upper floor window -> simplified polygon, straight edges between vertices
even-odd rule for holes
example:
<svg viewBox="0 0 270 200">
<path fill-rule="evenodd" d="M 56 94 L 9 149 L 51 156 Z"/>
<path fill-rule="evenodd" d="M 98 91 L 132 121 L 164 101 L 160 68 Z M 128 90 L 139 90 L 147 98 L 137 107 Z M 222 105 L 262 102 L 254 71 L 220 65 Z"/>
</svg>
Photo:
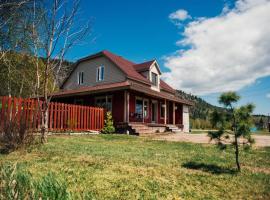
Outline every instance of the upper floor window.
<svg viewBox="0 0 270 200">
<path fill-rule="evenodd" d="M 152 80 L 151 80 L 153 85 L 157 86 L 158 84 L 158 75 L 156 73 L 152 72 L 151 75 Z"/>
<path fill-rule="evenodd" d="M 103 81 L 104 79 L 104 66 L 99 66 L 97 69 L 96 80 L 99 81 Z"/>
<path fill-rule="evenodd" d="M 81 85 L 84 83 L 84 73 L 82 72 L 78 72 L 78 84 Z"/>
</svg>

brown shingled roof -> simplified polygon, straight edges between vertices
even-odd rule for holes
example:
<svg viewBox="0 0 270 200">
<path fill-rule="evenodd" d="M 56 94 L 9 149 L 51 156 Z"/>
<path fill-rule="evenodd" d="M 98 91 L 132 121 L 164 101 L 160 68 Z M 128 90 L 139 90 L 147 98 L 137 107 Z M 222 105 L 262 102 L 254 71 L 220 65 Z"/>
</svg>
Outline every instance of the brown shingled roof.
<svg viewBox="0 0 270 200">
<path fill-rule="evenodd" d="M 61 96 L 67 96 L 73 94 L 82 94 L 97 91 L 102 91 L 114 88 L 114 89 L 118 89 L 125 88 L 131 85 L 130 84 L 128 81 L 123 81 L 125 82 L 121 82 L 115 83 L 105 84 L 94 86 L 89 86 L 81 87 L 76 89 L 72 89 L 63 91 L 56 92 L 51 94 L 50 95 L 54 97 Z"/>
<path fill-rule="evenodd" d="M 104 50 L 100 52 L 81 59 L 77 61 L 71 73 L 74 71 L 78 64 L 82 62 L 96 57 L 103 56 L 107 57 L 107 58 L 117 66 L 126 74 L 128 78 L 135 80 L 136 80 L 145 84 L 151 85 L 151 82 L 141 74 L 138 72 L 149 69 L 155 60 L 153 60 L 142 63 L 137 64 L 126 59 L 109 51 L 105 50 Z M 160 88 L 169 92 L 175 93 L 174 92 L 176 91 L 174 89 L 164 82 L 165 81 L 160 80 Z M 63 82 L 62 87 L 64 84 L 68 78 Z"/>
<path fill-rule="evenodd" d="M 151 61 L 146 61 L 146 62 L 133 65 L 133 66 L 137 72 L 140 72 L 149 70 L 150 66 L 156 61 L 154 60 L 149 60 Z"/>
<path fill-rule="evenodd" d="M 115 64 L 130 78 L 134 78 L 135 80 L 142 81 L 145 83 L 150 84 L 150 81 L 144 77 L 144 76 L 137 72 L 133 66 L 136 64 L 132 62 L 127 60 L 120 56 L 114 54 L 108 51 L 105 50 L 101 52 Z"/>
<path fill-rule="evenodd" d="M 160 88 L 174 93 L 175 91 L 175 89 L 174 89 L 165 82 L 166 81 L 160 80 Z"/>
</svg>

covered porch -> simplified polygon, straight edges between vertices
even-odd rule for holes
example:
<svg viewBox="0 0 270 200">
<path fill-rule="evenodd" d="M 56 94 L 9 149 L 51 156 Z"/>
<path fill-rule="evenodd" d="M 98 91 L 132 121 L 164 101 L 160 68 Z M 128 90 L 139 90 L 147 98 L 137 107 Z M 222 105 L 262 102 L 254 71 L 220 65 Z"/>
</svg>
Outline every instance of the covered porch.
<svg viewBox="0 0 270 200">
<path fill-rule="evenodd" d="M 79 93 L 73 93 L 65 95 L 57 96 L 53 96 L 53 101 L 81 105 L 85 105 L 101 107 L 105 108 L 108 111 L 112 112 L 113 119 L 116 127 L 128 127 L 126 126 L 140 127 L 140 123 L 142 128 L 148 127 L 160 131 L 165 130 L 172 125 L 184 131 L 184 128 L 190 128 L 185 126 L 185 119 L 188 120 L 188 110 L 187 113 L 187 117 L 185 117 L 185 112 L 184 112 L 186 105 L 178 101 L 168 94 L 162 96 L 158 95 L 145 91 L 140 91 L 128 88 L 120 88 L 117 90 L 99 91 Z M 159 94 L 158 92 L 155 93 Z"/>
<path fill-rule="evenodd" d="M 150 126 L 156 126 L 161 125 L 165 126 L 168 124 L 176 125 L 182 128 L 183 124 L 183 104 L 164 98 L 155 97 L 148 94 L 143 93 L 135 91 L 131 91 L 127 90 L 128 91 L 124 91 L 124 107 L 125 109 L 124 122 L 131 123 L 142 123 L 146 124 Z"/>
</svg>

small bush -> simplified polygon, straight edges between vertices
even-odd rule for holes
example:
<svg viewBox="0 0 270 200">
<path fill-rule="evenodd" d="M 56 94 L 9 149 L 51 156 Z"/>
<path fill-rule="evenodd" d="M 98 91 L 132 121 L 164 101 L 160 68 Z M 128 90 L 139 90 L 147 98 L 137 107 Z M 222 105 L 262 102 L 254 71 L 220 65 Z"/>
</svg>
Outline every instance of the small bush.
<svg viewBox="0 0 270 200">
<path fill-rule="evenodd" d="M 113 121 L 111 112 L 107 112 L 106 114 L 106 118 L 104 127 L 101 132 L 104 134 L 110 134 L 115 132 L 115 128 L 113 124 Z"/>
<path fill-rule="evenodd" d="M 40 179 L 42 180 L 35 181 L 31 178 L 31 174 L 27 171 L 18 169 L 16 164 L 12 166 L 10 165 L 4 165 L 0 166 L 0 199 L 58 199 L 70 199 L 70 196 L 67 190 L 67 186 L 65 183 L 61 182 L 56 179 L 54 174 L 49 173 L 45 176 Z"/>
<path fill-rule="evenodd" d="M 15 120 L 11 120 L 6 123 L 5 124 L 4 128 L 2 133 L 0 133 L 0 153 L 4 153 L 6 154 L 18 149 L 18 148 L 23 147 L 29 147 L 34 144 L 36 143 L 34 134 L 29 130 L 27 130 L 27 128 L 24 123 L 20 122 L 18 123 L 16 119 Z"/>
</svg>

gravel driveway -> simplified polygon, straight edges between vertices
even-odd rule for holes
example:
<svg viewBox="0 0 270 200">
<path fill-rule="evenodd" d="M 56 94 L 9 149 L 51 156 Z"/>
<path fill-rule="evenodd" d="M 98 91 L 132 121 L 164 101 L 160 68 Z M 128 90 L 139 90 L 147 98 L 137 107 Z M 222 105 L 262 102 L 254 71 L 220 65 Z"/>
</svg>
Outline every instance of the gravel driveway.
<svg viewBox="0 0 270 200">
<path fill-rule="evenodd" d="M 197 143 L 202 143 L 204 144 L 209 143 L 209 136 L 208 138 L 207 134 L 201 133 L 203 134 L 195 134 L 183 133 L 180 133 L 176 134 L 172 134 L 162 135 L 158 135 L 153 137 L 154 140 L 158 140 L 177 141 L 188 142 Z M 255 135 L 251 136 L 255 139 L 255 143 L 254 145 L 258 147 L 265 147 L 270 146 L 270 135 Z M 210 142 L 213 143 L 214 143 L 214 141 Z"/>
</svg>

